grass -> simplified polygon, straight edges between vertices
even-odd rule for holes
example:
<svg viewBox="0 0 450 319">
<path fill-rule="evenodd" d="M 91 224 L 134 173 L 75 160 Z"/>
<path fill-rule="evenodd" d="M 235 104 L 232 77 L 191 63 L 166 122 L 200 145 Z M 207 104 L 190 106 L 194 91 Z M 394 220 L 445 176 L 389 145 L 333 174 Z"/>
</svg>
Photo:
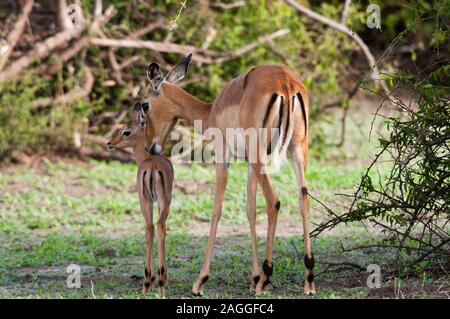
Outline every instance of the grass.
<svg viewBox="0 0 450 319">
<path fill-rule="evenodd" d="M 0 200 L 0 298 L 141 298 L 140 289 L 142 284 L 145 252 L 143 222 L 139 209 L 135 183 L 136 166 L 132 164 L 98 162 L 54 161 L 44 159 L 37 169 L 28 169 L 15 167 L 3 169 L 0 174 L 0 186 L 3 191 Z M 376 232 L 368 232 L 359 223 L 340 227 L 314 240 L 312 245 L 316 258 L 316 273 L 318 293 L 314 298 L 348 298 L 401 297 L 400 292 L 410 297 L 443 297 L 448 289 L 448 278 L 412 278 L 402 281 L 400 291 L 395 293 L 393 279 L 385 278 L 381 289 L 367 289 L 365 268 L 369 263 L 385 264 L 390 252 L 381 251 L 341 253 L 341 245 L 369 243 L 381 235 Z M 201 267 L 208 234 L 214 187 L 214 167 L 199 164 L 174 166 L 176 179 L 172 206 L 168 221 L 167 251 L 169 280 L 168 297 L 189 298 L 191 287 Z M 238 298 L 255 296 L 248 289 L 251 273 L 251 252 L 245 208 L 246 192 L 246 164 L 233 164 L 231 168 L 210 278 L 205 288 L 206 298 Z M 291 166 L 287 165 L 272 179 L 282 204 L 274 251 L 274 267 L 273 286 L 266 296 L 277 298 L 303 298 L 303 246 L 298 208 L 298 191 Z M 367 143 L 356 144 L 352 139 L 361 140 L 362 134 L 352 134 L 346 145 L 352 150 L 342 153 L 330 148 L 328 158 L 320 160 L 314 158 L 310 159 L 307 175 L 311 193 L 338 212 L 344 209 L 345 199 L 335 193 L 350 193 L 357 184 L 370 156 Z M 257 191 L 259 258 L 262 262 L 265 242 L 265 207 L 260 190 Z M 67 268 L 71 263 L 81 266 L 81 289 L 67 289 Z M 326 218 L 323 207 L 312 200 L 312 223 L 318 223 Z M 145 298 L 160 298 L 155 292 L 148 294 Z"/>
</svg>

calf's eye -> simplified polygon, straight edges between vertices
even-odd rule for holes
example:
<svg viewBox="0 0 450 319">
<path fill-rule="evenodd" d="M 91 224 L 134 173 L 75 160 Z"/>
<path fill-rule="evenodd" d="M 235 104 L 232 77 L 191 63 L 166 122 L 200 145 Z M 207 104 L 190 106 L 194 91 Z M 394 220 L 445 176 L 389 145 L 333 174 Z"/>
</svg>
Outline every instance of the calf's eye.
<svg viewBox="0 0 450 319">
<path fill-rule="evenodd" d="M 130 136 L 131 132 L 129 131 L 123 131 L 122 134 L 124 136 Z"/>
</svg>

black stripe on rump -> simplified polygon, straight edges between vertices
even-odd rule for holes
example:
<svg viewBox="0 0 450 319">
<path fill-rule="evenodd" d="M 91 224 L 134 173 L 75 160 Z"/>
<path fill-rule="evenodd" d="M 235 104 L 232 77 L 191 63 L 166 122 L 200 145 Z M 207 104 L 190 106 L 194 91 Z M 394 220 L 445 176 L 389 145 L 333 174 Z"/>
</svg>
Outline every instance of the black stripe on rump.
<svg viewBox="0 0 450 319">
<path fill-rule="evenodd" d="M 292 113 L 294 113 L 295 109 L 295 95 L 293 95 L 292 98 Z"/>
<path fill-rule="evenodd" d="M 272 140 L 273 136 L 272 135 L 272 130 L 270 133 L 270 142 L 268 146 L 267 153 L 267 154 L 271 154 L 272 144 L 275 145 L 278 143 L 281 133 L 281 129 L 282 119 L 284 112 L 284 100 L 283 96 L 279 96 L 281 97 L 279 111 L 278 119 L 277 124 L 275 128 L 277 130 L 278 134 L 276 137 L 276 139 Z"/>
<path fill-rule="evenodd" d="M 286 106 L 287 111 L 287 115 L 285 131 L 283 138 L 282 147 L 286 144 L 286 141 L 288 136 L 288 132 L 290 124 L 290 111 L 289 100 L 287 97 L 287 108 Z"/>
<path fill-rule="evenodd" d="M 262 127 L 265 128 L 266 128 L 267 122 L 272 109 L 273 105 L 275 102 L 279 94 L 275 93 L 271 96 L 271 98 L 268 104 L 264 118 Z"/>
<path fill-rule="evenodd" d="M 304 102 L 302 97 L 300 93 L 297 93 L 297 96 L 300 102 L 302 112 L 304 121 L 305 129 L 305 136 L 307 132 L 307 123 L 306 112 Z"/>
<path fill-rule="evenodd" d="M 160 171 L 158 171 L 158 173 L 160 177 L 163 189 L 165 190 L 165 184 L 162 172 Z"/>
<path fill-rule="evenodd" d="M 147 172 L 145 169 L 142 175 L 142 186 L 141 184 L 143 192 L 146 192 L 146 183 L 145 181 Z"/>
</svg>

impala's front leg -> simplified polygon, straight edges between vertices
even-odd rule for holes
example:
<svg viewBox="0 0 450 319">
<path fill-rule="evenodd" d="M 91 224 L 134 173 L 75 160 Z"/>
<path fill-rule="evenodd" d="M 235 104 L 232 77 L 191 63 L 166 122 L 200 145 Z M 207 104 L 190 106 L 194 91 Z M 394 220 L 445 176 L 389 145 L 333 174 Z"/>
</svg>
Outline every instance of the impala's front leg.
<svg viewBox="0 0 450 319">
<path fill-rule="evenodd" d="M 256 293 L 261 294 L 265 292 L 265 288 L 270 282 L 270 278 L 273 273 L 273 246 L 276 228 L 279 209 L 281 204 L 274 190 L 270 179 L 267 173 L 268 169 L 259 164 L 252 164 L 252 168 L 258 176 L 258 180 L 262 188 L 264 197 L 265 197 L 268 220 L 267 237 L 265 259 L 262 266 L 263 270 L 256 288 Z"/>
<path fill-rule="evenodd" d="M 255 289 L 260 279 L 258 259 L 257 250 L 256 222 L 256 201 L 257 181 L 257 176 L 253 170 L 250 164 L 248 166 L 248 174 L 247 197 L 247 215 L 249 223 L 250 229 L 251 238 L 252 254 L 252 277 L 250 285 L 250 289 Z"/>
<path fill-rule="evenodd" d="M 142 294 L 146 294 L 150 288 L 152 284 L 154 284 L 156 277 L 154 266 L 153 245 L 154 232 L 153 217 L 153 210 L 152 203 L 149 196 L 145 195 L 145 192 L 142 192 L 139 196 L 139 200 L 142 213 L 146 223 L 145 228 L 146 250 L 146 257 L 145 261 L 144 278 Z"/>
<path fill-rule="evenodd" d="M 218 223 L 220 219 L 223 199 L 227 182 L 228 174 L 228 168 L 226 163 L 216 163 L 216 186 L 214 206 L 209 235 L 205 258 L 200 274 L 198 278 L 194 284 L 192 289 L 192 293 L 197 296 L 203 296 L 203 285 L 209 278 L 210 267 L 214 245 L 217 231 Z"/>
</svg>

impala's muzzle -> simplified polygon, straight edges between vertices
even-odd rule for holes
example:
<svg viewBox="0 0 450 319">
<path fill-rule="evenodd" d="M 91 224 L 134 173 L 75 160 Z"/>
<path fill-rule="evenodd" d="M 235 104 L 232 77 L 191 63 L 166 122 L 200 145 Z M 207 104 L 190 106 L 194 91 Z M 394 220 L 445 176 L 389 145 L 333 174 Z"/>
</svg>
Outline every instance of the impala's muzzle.
<svg viewBox="0 0 450 319">
<path fill-rule="evenodd" d="M 162 152 L 162 148 L 161 145 L 157 144 L 158 143 L 154 143 L 146 150 L 153 155 L 158 155 Z"/>
</svg>

